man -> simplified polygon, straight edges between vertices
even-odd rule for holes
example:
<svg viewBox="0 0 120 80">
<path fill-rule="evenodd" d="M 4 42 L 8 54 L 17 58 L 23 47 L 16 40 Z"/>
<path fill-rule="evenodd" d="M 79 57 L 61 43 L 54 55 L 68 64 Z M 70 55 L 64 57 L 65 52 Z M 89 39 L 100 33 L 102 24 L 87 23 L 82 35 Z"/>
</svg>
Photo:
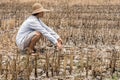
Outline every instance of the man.
<svg viewBox="0 0 120 80">
<path fill-rule="evenodd" d="M 44 9 L 42 5 L 38 3 L 35 3 L 32 7 L 32 14 L 29 18 L 28 16 L 28 19 L 24 21 L 19 30 L 16 37 L 16 43 L 18 47 L 20 50 L 24 50 L 28 49 L 32 52 L 34 53 L 36 51 L 35 46 L 37 41 L 38 42 L 40 38 L 42 35 L 44 36 L 55 45 L 59 48 L 57 49 L 62 49 L 62 40 L 59 35 L 55 32 L 49 27 L 42 22 L 40 18 L 42 18 L 44 14 L 44 12 L 47 12 L 51 10 Z"/>
</svg>

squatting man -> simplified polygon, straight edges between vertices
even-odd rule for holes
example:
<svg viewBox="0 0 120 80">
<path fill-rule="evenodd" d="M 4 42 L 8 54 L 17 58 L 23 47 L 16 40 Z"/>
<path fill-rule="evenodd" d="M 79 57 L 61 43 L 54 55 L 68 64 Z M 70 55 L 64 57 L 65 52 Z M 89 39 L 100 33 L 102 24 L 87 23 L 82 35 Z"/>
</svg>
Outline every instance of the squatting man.
<svg viewBox="0 0 120 80">
<path fill-rule="evenodd" d="M 35 3 L 34 5 L 33 3 L 32 10 L 32 14 L 24 21 L 20 27 L 16 36 L 16 43 L 19 49 L 25 51 L 23 50 L 30 49 L 28 50 L 32 53 L 35 53 L 36 51 L 36 50 L 35 46 L 37 42 L 38 42 L 42 35 L 43 36 L 44 36 L 51 42 L 56 46 L 57 46 L 58 49 L 62 49 L 62 40 L 58 34 L 53 30 L 45 24 L 43 23 L 41 19 L 44 15 L 45 12 L 49 12 L 50 10 L 43 8 L 43 6 L 39 3 Z"/>
</svg>

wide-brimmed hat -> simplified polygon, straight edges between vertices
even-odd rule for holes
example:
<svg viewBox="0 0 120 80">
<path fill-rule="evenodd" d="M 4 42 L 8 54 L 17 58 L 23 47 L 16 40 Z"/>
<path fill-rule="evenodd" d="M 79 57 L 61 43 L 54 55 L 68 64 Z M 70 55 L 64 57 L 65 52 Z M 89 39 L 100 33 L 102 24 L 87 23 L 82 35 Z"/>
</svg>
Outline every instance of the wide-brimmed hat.
<svg viewBox="0 0 120 80">
<path fill-rule="evenodd" d="M 46 12 L 50 11 L 50 10 L 43 8 L 43 6 L 39 3 L 35 3 L 32 7 L 32 14 L 36 14 L 42 12 Z"/>
</svg>

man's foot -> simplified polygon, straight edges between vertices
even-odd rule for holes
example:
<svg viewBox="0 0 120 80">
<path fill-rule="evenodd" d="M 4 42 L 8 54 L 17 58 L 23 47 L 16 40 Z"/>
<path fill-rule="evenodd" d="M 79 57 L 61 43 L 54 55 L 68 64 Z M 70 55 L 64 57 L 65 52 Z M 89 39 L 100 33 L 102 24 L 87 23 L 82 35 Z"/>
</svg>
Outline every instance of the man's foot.
<svg viewBox="0 0 120 80">
<path fill-rule="evenodd" d="M 31 55 L 39 55 L 36 53 L 43 54 L 47 51 L 46 50 L 45 48 L 36 49 L 35 47 L 33 50 L 29 48 L 26 48 L 22 53 L 22 54 L 26 54 L 29 53 Z"/>
<path fill-rule="evenodd" d="M 23 55 L 27 54 L 27 51 L 26 53 L 27 50 L 20 50 L 20 54 Z"/>
</svg>

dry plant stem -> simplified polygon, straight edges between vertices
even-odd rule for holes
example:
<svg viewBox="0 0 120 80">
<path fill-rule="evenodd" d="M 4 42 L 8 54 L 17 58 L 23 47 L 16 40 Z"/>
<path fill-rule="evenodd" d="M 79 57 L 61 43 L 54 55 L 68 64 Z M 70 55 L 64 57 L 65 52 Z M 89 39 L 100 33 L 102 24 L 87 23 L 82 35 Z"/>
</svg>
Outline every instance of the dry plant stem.
<svg viewBox="0 0 120 80">
<path fill-rule="evenodd" d="M 72 52 L 70 55 L 70 75 L 72 73 L 73 65 L 73 56 L 74 56 Z"/>
<path fill-rule="evenodd" d="M 64 58 L 64 74 L 66 77 L 66 72 L 67 60 L 67 55 L 65 55 Z"/>
<path fill-rule="evenodd" d="M 5 79 L 7 80 L 8 78 L 8 63 L 9 63 L 7 59 L 7 63 L 5 67 L 6 68 L 5 71 L 6 69 L 5 75 Z"/>
<path fill-rule="evenodd" d="M 89 58 L 88 51 L 86 55 L 87 55 L 86 67 L 86 79 L 88 76 L 88 70 L 89 64 L 88 66 L 89 60 Z"/>
<path fill-rule="evenodd" d="M 16 61 L 17 59 L 17 75 L 19 75 L 21 71 L 21 65 L 20 67 L 21 60 L 21 56 L 19 54 L 15 54 L 17 55 Z"/>
<path fill-rule="evenodd" d="M 55 60 L 55 72 L 57 72 L 57 66 L 58 68 L 57 60 L 58 62 L 57 54 L 56 49 L 54 55 L 55 53 L 55 58 L 54 56 Z"/>
<path fill-rule="evenodd" d="M 52 59 L 52 63 L 51 66 L 52 68 L 51 67 L 52 76 L 54 76 L 55 66 L 55 51 L 54 51 Z"/>
<path fill-rule="evenodd" d="M 51 69 L 52 78 L 54 75 L 54 65 L 53 67 L 54 62 L 54 58 L 52 58 Z"/>
<path fill-rule="evenodd" d="M 57 51 L 55 47 L 52 60 L 51 66 L 52 68 L 51 69 L 52 75 L 53 77 L 55 72 L 57 76 L 59 73 L 59 67 L 60 63 L 59 65 L 60 58 L 59 60 L 59 54 L 57 54 Z M 50 53 L 50 55 L 49 58 L 51 55 Z"/>
<path fill-rule="evenodd" d="M 38 55 L 35 55 L 35 73 L 34 74 L 36 79 L 38 77 L 37 70 L 37 63 Z"/>
<path fill-rule="evenodd" d="M 0 74 L 2 74 L 2 54 L 0 54 Z"/>
<path fill-rule="evenodd" d="M 16 67 L 17 69 L 16 63 L 16 59 L 14 57 L 12 65 L 12 80 L 16 80 L 17 78 L 17 71 Z"/>
<path fill-rule="evenodd" d="M 110 57 L 112 57 L 110 61 L 111 74 L 112 77 L 114 72 L 115 72 L 116 64 L 117 58 L 116 60 L 117 56 L 117 53 L 115 49 L 112 51 L 112 56 Z"/>
<path fill-rule="evenodd" d="M 57 66 L 58 66 L 57 71 L 57 75 L 59 75 L 60 66 L 60 62 L 61 50 L 58 52 L 58 57 L 57 55 L 58 59 Z"/>
<path fill-rule="evenodd" d="M 30 59 L 29 61 L 30 57 L 30 51 L 27 52 L 27 57 L 26 64 L 27 68 L 26 71 L 27 69 L 26 74 L 26 79 L 29 80 L 30 80 Z"/>
<path fill-rule="evenodd" d="M 46 66 L 46 76 L 49 77 L 48 73 L 49 65 L 49 61 L 48 54 L 46 54 L 46 61 L 45 66 L 46 64 L 45 68 Z"/>
<path fill-rule="evenodd" d="M 58 51 L 57 50 L 55 47 L 55 52 L 54 53 L 55 57 L 54 55 L 55 65 L 55 69 L 56 75 L 59 75 L 59 71 L 60 63 L 60 53 L 62 52 Z"/>
</svg>

